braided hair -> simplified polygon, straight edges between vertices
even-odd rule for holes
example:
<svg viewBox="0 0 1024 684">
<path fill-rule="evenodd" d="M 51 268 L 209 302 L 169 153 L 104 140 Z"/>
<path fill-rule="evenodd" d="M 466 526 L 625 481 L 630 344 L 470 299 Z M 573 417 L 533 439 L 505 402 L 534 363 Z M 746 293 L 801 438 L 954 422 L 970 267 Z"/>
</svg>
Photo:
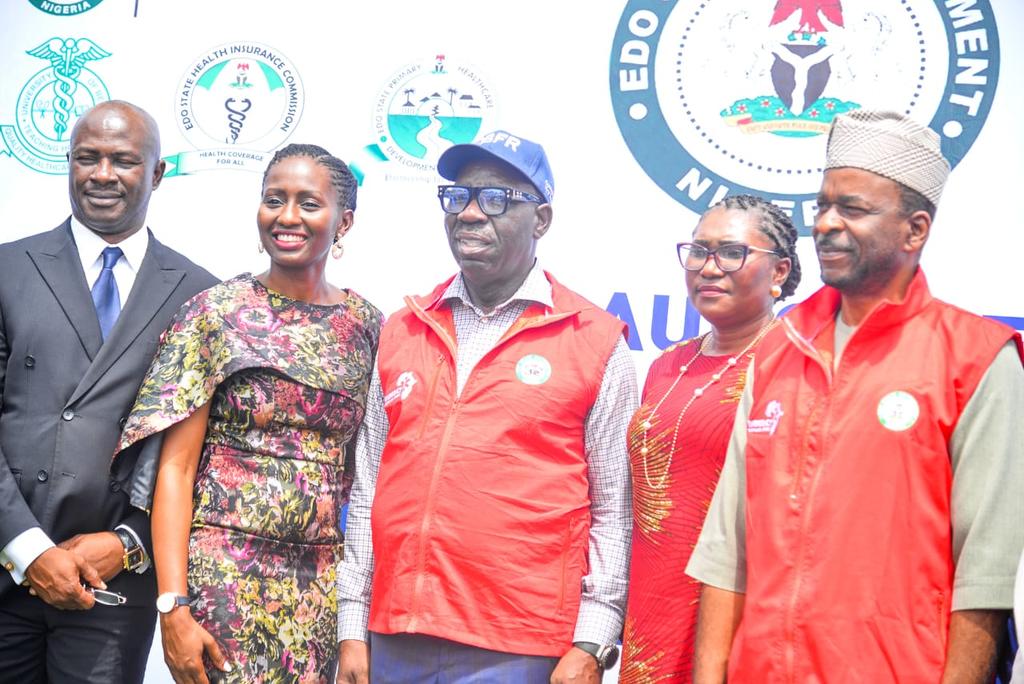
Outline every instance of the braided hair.
<svg viewBox="0 0 1024 684">
<path fill-rule="evenodd" d="M 265 187 L 270 170 L 281 161 L 288 158 L 301 156 L 310 158 L 328 170 L 330 174 L 331 183 L 337 194 L 338 201 L 343 210 L 356 210 L 357 181 L 348 166 L 340 159 L 332 155 L 322 147 L 310 144 L 298 144 L 294 143 L 286 146 L 277 151 L 269 163 L 263 175 L 263 183 Z"/>
<path fill-rule="evenodd" d="M 757 228 L 774 243 L 778 254 L 790 260 L 791 264 L 789 275 L 781 287 L 780 301 L 794 293 L 801 279 L 801 268 L 796 249 L 798 233 L 791 220 L 779 207 L 763 198 L 751 195 L 741 194 L 726 197 L 711 207 L 704 215 L 717 208 L 755 213 L 759 218 Z"/>
</svg>

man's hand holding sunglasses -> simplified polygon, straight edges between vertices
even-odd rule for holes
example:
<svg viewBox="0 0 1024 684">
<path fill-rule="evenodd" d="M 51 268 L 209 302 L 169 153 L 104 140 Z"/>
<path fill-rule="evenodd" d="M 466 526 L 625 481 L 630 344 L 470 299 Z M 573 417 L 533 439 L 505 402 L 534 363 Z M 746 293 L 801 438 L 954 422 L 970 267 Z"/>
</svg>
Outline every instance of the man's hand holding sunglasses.
<svg viewBox="0 0 1024 684">
<path fill-rule="evenodd" d="M 93 565 L 76 552 L 53 546 L 35 559 L 26 570 L 26 581 L 29 587 L 29 593 L 38 597 L 48 604 L 60 609 L 69 610 L 84 610 L 92 608 L 96 602 L 96 598 L 83 584 L 106 591 L 106 585 Z"/>
</svg>

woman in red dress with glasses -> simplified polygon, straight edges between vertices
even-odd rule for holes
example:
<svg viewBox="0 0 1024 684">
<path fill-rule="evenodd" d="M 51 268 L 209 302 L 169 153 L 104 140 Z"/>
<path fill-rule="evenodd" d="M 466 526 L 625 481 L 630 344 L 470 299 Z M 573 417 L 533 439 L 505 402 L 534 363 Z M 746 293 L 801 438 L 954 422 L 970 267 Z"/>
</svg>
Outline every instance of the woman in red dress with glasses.
<svg viewBox="0 0 1024 684">
<path fill-rule="evenodd" d="M 762 198 L 742 195 L 725 198 L 702 215 L 691 240 L 677 246 L 690 302 L 711 326 L 709 333 L 670 346 L 649 368 L 641 404 L 630 425 L 628 434 L 633 483 L 634 525 L 629 592 L 620 683 L 690 682 L 700 586 L 683 573 L 700 532 L 724 459 L 738 401 L 744 389 L 746 370 L 761 339 L 774 324 L 774 303 L 794 292 L 801 276 L 796 250 L 797 233 L 787 215 Z"/>
</svg>

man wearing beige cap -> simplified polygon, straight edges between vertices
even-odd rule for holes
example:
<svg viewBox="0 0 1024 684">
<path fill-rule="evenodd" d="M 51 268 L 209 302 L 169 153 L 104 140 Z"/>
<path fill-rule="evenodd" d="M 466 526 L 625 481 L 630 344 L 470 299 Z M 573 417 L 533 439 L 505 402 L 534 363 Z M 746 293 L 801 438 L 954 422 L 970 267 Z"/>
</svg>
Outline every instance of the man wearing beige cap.
<svg viewBox="0 0 1024 684">
<path fill-rule="evenodd" d="M 858 110 L 837 118 L 830 134 L 814 235 L 825 287 L 789 312 L 764 342 L 748 378 L 721 479 L 687 573 L 703 583 L 696 651 L 695 682 L 860 682 L 990 682 L 1000 633 L 1012 600 L 1015 565 L 1023 544 L 1024 424 L 1015 413 L 1024 402 L 1021 337 L 1009 328 L 966 312 L 931 297 L 919 261 L 949 169 L 934 132 L 898 114 Z"/>
</svg>

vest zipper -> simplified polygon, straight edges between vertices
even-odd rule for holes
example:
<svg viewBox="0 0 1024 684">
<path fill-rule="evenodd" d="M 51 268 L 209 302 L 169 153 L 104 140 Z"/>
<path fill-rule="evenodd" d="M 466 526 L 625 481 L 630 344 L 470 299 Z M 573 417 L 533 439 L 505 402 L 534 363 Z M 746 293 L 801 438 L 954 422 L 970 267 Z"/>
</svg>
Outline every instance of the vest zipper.
<svg viewBox="0 0 1024 684">
<path fill-rule="evenodd" d="M 442 369 L 444 358 L 443 354 L 438 354 L 436 359 L 434 372 L 432 376 L 428 391 L 427 399 L 420 426 L 416 439 L 422 439 L 431 413 L 431 408 L 435 398 L 437 386 Z"/>
<path fill-rule="evenodd" d="M 795 616 L 801 586 L 810 518 L 809 514 L 813 503 L 813 496 L 821 470 L 820 463 L 810 482 L 800 515 L 799 545 L 797 550 L 793 584 L 789 603 L 785 617 L 786 642 L 785 647 L 786 671 L 786 679 L 794 684 L 798 681 L 795 672 Z M 791 494 L 791 500 L 795 500 L 797 487 L 802 479 L 806 455 L 806 440 L 810 427 L 804 434 L 801 445 L 801 457 L 795 480 L 795 484 Z M 830 394 L 824 403 L 823 437 L 827 432 L 831 414 L 831 382 L 830 384 Z M 821 407 L 819 403 L 811 413 L 811 416 L 816 415 Z M 824 448 L 825 440 L 822 439 L 821 458 L 824 459 Z M 808 426 L 812 423 L 809 418 Z"/>
<path fill-rule="evenodd" d="M 444 460 L 444 456 L 454 428 L 455 420 L 460 406 L 460 402 L 457 397 L 452 403 L 442 439 L 438 451 L 427 494 L 427 499 L 420 531 L 417 553 L 417 571 L 411 604 L 411 617 L 406 630 L 412 633 L 416 632 L 419 616 L 421 598 L 425 579 L 425 554 L 426 540 L 436 503 L 438 484 Z"/>
<path fill-rule="evenodd" d="M 799 543 L 795 566 L 793 585 L 784 623 L 785 637 L 784 653 L 785 663 L 785 679 L 795 684 L 797 680 L 795 670 L 795 613 L 801 585 L 802 570 L 805 554 L 809 513 L 813 498 L 813 494 L 821 469 L 819 464 L 810 483 L 800 516 Z M 783 319 L 787 337 L 807 356 L 814 360 L 823 372 L 828 390 L 827 398 L 824 402 L 824 415 L 821 446 L 821 457 L 824 457 L 825 442 L 831 415 L 831 396 L 834 377 L 831 369 L 824 361 L 815 347 L 798 332 L 788 320 Z M 809 414 L 805 431 L 801 436 L 799 461 L 795 473 L 793 486 L 790 492 L 790 500 L 795 502 L 805 469 L 807 450 L 807 443 L 814 417 L 823 406 L 820 402 Z"/>
</svg>

